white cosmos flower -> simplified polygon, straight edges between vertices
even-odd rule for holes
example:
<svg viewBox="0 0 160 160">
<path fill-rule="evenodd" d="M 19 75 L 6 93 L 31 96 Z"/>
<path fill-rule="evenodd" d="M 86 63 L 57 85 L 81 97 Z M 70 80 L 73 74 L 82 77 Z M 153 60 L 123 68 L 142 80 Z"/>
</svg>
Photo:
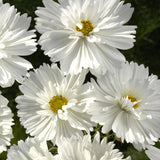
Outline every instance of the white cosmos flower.
<svg viewBox="0 0 160 160">
<path fill-rule="evenodd" d="M 27 17 L 27 14 L 20 15 L 20 13 L 16 13 L 17 11 L 14 6 L 10 6 L 7 2 L 7 4 L 3 4 L 1 0 L 0 5 L 0 56 L 0 86 L 4 87 L 8 87 L 12 85 L 16 79 L 18 82 L 22 81 L 22 76 L 26 75 L 28 69 L 32 68 L 32 67 L 31 63 L 19 56 L 26 56 L 32 54 L 36 49 L 35 44 L 36 46 L 35 39 L 31 39 L 36 36 L 35 35 L 33 30 L 29 31 L 27 31 L 30 25 L 31 20 L 32 19 Z"/>
<path fill-rule="evenodd" d="M 24 82 L 20 87 L 21 92 L 25 95 L 19 96 L 15 99 L 18 104 L 18 115 L 22 124 L 27 129 L 27 133 L 29 133 L 33 136 L 37 136 L 41 139 L 52 140 L 57 144 L 61 136 L 68 137 L 72 135 L 78 134 L 82 134 L 82 130 L 90 131 L 89 130 L 93 123 L 90 122 L 90 116 L 85 112 L 86 104 L 93 100 L 89 98 L 88 99 L 87 94 L 90 90 L 87 85 L 82 85 L 85 79 L 86 71 L 83 71 L 81 74 L 73 75 L 70 74 L 66 75 L 61 71 L 59 69 L 56 65 L 50 66 L 45 64 L 34 72 L 30 72 L 30 77 L 24 81 Z"/>
<path fill-rule="evenodd" d="M 35 13 L 37 14 L 36 23 L 36 28 L 42 35 L 40 38 L 39 43 L 45 51 L 45 54 L 49 56 L 53 62 L 60 61 L 61 69 L 66 72 L 76 73 L 81 72 L 82 68 L 89 68 L 93 71 L 102 74 L 108 69 L 111 69 L 112 65 L 116 66 L 121 61 L 125 61 L 124 56 L 117 49 L 128 49 L 133 47 L 134 38 L 135 30 L 136 26 L 124 25 L 130 19 L 134 9 L 132 9 L 130 4 L 124 4 L 124 1 L 116 0 L 59 0 L 59 3 L 57 3 L 52 0 L 43 0 L 44 7 L 38 7 L 38 9 Z"/>
<path fill-rule="evenodd" d="M 148 146 L 147 148 L 149 149 L 145 151 L 146 155 L 151 159 L 149 160 L 159 160 L 160 158 L 160 149 L 157 148 L 153 146 Z"/>
<path fill-rule="evenodd" d="M 122 67 L 118 70 L 117 68 L 113 73 L 107 72 L 102 78 L 102 76 L 97 79 L 98 85 L 93 81 L 94 88 L 90 96 L 95 98 L 95 102 L 88 108 L 88 113 L 92 115 L 91 121 L 92 120 L 103 125 L 102 132 L 105 133 L 109 132 L 111 129 L 115 132 L 117 137 L 121 138 L 122 143 L 125 139 L 127 143 L 132 143 L 139 150 L 146 147 L 147 144 L 154 144 L 154 141 L 157 141 L 160 136 L 160 86 L 160 80 L 158 80 L 156 76 L 149 76 L 148 68 L 144 68 L 144 64 L 139 66 L 135 63 L 131 62 L 132 63 L 122 63 Z"/>
<path fill-rule="evenodd" d="M 123 155 L 118 149 L 114 149 L 115 145 L 113 142 L 106 143 L 106 138 L 102 139 L 101 143 L 100 140 L 100 136 L 101 135 L 97 134 L 94 139 L 92 143 L 90 135 L 87 135 L 83 137 L 77 137 L 73 136 L 70 138 L 63 138 L 61 143 L 58 146 L 58 153 L 57 160 L 123 160 L 130 160 L 130 157 L 123 159 L 124 156 Z"/>
<path fill-rule="evenodd" d="M 7 150 L 7 147 L 5 147 L 10 145 L 10 141 L 12 137 L 13 138 L 12 130 L 11 126 L 13 125 L 13 118 L 12 120 L 13 115 L 10 108 L 6 105 L 8 105 L 8 100 L 4 97 L 1 95 L 1 91 L 0 94 L 0 153 L 2 153 L 2 152 Z"/>
<path fill-rule="evenodd" d="M 18 146 L 14 145 L 8 150 L 7 160 L 54 160 L 54 156 L 48 151 L 48 149 L 47 145 L 45 141 L 42 141 L 42 142 L 36 138 L 27 138 L 24 143 L 22 140 L 18 141 Z"/>
</svg>

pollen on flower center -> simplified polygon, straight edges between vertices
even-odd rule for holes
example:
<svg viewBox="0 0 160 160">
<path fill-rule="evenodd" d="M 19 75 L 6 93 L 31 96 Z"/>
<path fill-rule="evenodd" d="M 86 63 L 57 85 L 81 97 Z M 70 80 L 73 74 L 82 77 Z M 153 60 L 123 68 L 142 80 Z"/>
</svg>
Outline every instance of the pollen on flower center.
<svg viewBox="0 0 160 160">
<path fill-rule="evenodd" d="M 128 95 L 123 97 L 126 97 L 124 98 L 128 97 L 128 98 L 131 102 L 135 102 L 138 101 L 137 98 L 136 98 L 131 95 Z M 134 109 L 138 108 L 139 104 L 138 106 L 138 103 L 133 106 Z"/>
<path fill-rule="evenodd" d="M 76 30 L 82 32 L 83 35 L 85 36 L 89 36 L 89 34 L 94 28 L 94 27 L 90 21 L 88 20 L 84 21 L 86 20 L 82 20 L 81 23 L 82 26 L 81 27 L 76 25 Z"/>
<path fill-rule="evenodd" d="M 68 102 L 66 98 L 61 96 L 60 94 L 60 96 L 56 95 L 57 96 L 53 96 L 49 103 L 50 107 L 50 108 L 53 112 L 58 113 L 59 108 L 61 110 L 62 110 L 62 106 L 65 105 L 67 105 Z"/>
</svg>

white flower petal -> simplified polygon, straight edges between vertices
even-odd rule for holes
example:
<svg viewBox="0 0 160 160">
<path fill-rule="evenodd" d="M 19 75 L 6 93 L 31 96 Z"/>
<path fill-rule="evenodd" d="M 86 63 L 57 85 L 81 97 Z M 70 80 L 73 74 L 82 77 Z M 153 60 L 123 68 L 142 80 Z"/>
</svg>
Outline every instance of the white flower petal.
<svg viewBox="0 0 160 160">
<path fill-rule="evenodd" d="M 58 154 L 61 160 L 71 160 L 69 159 L 84 160 L 121 160 L 123 159 L 123 155 L 118 149 L 114 149 L 114 145 L 113 142 L 106 143 L 106 141 L 102 143 L 100 143 L 100 139 L 99 134 L 97 134 L 92 144 L 90 135 L 82 136 L 84 137 L 77 136 L 73 136 L 70 138 L 62 138 L 61 142 L 58 147 Z M 130 157 L 128 157 L 124 160 L 130 160 Z"/>
<path fill-rule="evenodd" d="M 33 39 L 36 35 L 33 33 L 36 31 L 32 30 L 28 31 L 29 27 L 30 27 L 31 19 L 30 17 L 27 17 L 27 14 L 20 15 L 20 13 L 15 13 L 18 11 L 13 7 L 15 6 L 11 6 L 8 4 L 1 4 L 0 7 L 0 59 L 0 72 L 2 73 L 0 79 L 0 85 L 3 87 L 7 87 L 11 86 L 14 82 L 16 79 L 19 83 L 23 80 L 22 76 L 25 76 L 27 72 L 32 66 L 28 61 L 24 59 L 19 57 L 20 56 L 27 56 L 31 54 L 36 50 L 36 46 L 35 39 Z"/>
<path fill-rule="evenodd" d="M 147 148 L 149 149 L 145 151 L 145 152 L 150 159 L 151 160 L 158 160 L 159 158 L 160 153 L 160 149 L 157 148 L 153 146 L 148 146 Z"/>
<path fill-rule="evenodd" d="M 13 125 L 13 118 L 12 120 L 13 115 L 10 108 L 6 105 L 8 105 L 8 100 L 4 97 L 1 95 L 1 91 L 0 93 L 0 153 L 4 152 L 2 151 L 7 151 L 7 146 L 11 145 L 10 144 L 11 137 L 12 139 L 13 137 L 12 130 L 11 126 Z"/>
<path fill-rule="evenodd" d="M 120 62 L 125 61 L 124 56 L 116 49 L 128 49 L 133 47 L 134 38 L 135 30 L 136 26 L 123 26 L 130 19 L 133 12 L 133 9 L 130 4 L 126 4 L 122 1 L 116 0 L 93 0 L 95 1 L 89 0 L 60 0 L 58 4 L 54 3 L 49 0 L 43 0 L 44 7 L 40 7 L 36 12 L 37 16 L 36 21 L 36 28 L 42 35 L 39 42 L 42 47 L 45 51 L 45 54 L 51 57 L 51 61 L 55 62 L 60 61 L 61 69 L 65 72 L 73 73 L 75 74 L 80 73 L 83 68 L 89 68 L 92 73 L 99 74 L 104 74 L 108 70 L 109 70 L 114 66 L 119 67 Z"/>
<path fill-rule="evenodd" d="M 51 140 L 55 143 L 58 144 L 60 140 L 60 137 L 71 137 L 71 135 L 82 134 L 81 130 L 85 130 L 89 132 L 90 129 L 94 123 L 90 121 L 90 116 L 86 112 L 86 106 L 92 101 L 87 97 L 87 93 L 90 92 L 89 88 L 83 84 L 87 71 L 84 70 L 81 74 L 74 75 L 70 74 L 65 74 L 55 65 L 50 66 L 45 64 L 35 71 L 29 73 L 29 77 L 25 79 L 25 80 L 20 87 L 20 89 L 23 95 L 17 97 L 16 99 L 18 111 L 18 115 L 22 124 L 26 128 L 26 132 L 31 134 L 33 136 L 39 137 L 40 139 Z M 55 101 L 60 96 L 66 99 L 67 102 L 63 103 L 61 107 L 56 109 L 56 105 L 59 105 L 59 99 L 56 104 Z M 54 99 L 53 104 L 50 104 L 52 99 Z"/>
<path fill-rule="evenodd" d="M 106 29 L 100 30 L 97 34 L 100 38 L 101 36 L 101 41 L 102 41 L 107 44 L 113 47 L 121 49 L 128 49 L 133 47 L 133 42 L 135 42 L 135 40 L 133 39 L 135 36 L 130 34 L 135 34 L 134 28 L 135 30 L 136 26 L 124 26 L 122 27 L 118 27 L 114 29 Z"/>
<path fill-rule="evenodd" d="M 132 63 L 125 62 L 127 63 L 122 63 L 119 69 L 113 68 L 112 72 L 108 72 L 104 75 L 97 78 L 97 84 L 92 80 L 92 90 L 89 94 L 92 99 L 95 101 L 87 107 L 87 111 L 91 116 L 91 120 L 102 125 L 103 125 L 102 130 L 103 133 L 107 133 L 112 129 L 118 138 L 121 138 L 122 142 L 132 143 L 136 149 L 140 150 L 145 149 L 147 145 L 154 145 L 155 141 L 156 143 L 160 137 L 160 125 L 159 127 L 160 119 L 160 108 L 159 110 L 160 91 L 159 84 L 160 80 L 154 77 L 150 77 L 149 74 L 148 68 L 145 68 L 143 64 L 139 66 L 137 63 L 130 62 Z"/>
<path fill-rule="evenodd" d="M 44 141 L 40 141 L 39 139 L 35 138 L 27 138 L 24 143 L 22 140 L 18 141 L 18 145 L 13 145 L 8 151 L 7 160 L 14 160 L 12 159 L 21 160 L 52 160 L 50 159 L 54 160 L 54 156 L 48 151 L 47 143 Z"/>
</svg>

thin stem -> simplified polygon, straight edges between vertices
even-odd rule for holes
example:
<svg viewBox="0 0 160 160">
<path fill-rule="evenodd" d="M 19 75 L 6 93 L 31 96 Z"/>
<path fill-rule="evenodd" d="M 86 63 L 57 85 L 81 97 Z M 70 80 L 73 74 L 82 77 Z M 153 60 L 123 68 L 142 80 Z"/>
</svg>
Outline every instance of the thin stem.
<svg viewBox="0 0 160 160">
<path fill-rule="evenodd" d="M 57 152 L 57 147 L 51 147 L 49 150 L 49 152 L 53 150 L 56 150 Z"/>
</svg>

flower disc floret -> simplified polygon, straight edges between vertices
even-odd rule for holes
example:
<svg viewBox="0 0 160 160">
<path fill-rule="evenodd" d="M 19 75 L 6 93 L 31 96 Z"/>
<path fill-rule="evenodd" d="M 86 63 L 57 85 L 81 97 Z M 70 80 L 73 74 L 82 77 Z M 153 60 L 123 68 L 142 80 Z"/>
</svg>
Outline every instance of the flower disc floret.
<svg viewBox="0 0 160 160">
<path fill-rule="evenodd" d="M 132 102 L 136 102 L 138 101 L 136 97 L 135 99 L 135 97 L 131 95 L 126 95 L 128 96 L 123 96 L 123 98 L 126 98 Z M 138 106 L 138 103 L 137 103 L 134 105 L 133 106 L 134 109 L 138 108 L 139 104 Z M 126 107 L 127 107 L 127 106 L 126 105 Z"/>
<path fill-rule="evenodd" d="M 63 110 L 62 107 L 63 105 L 67 105 L 68 102 L 66 98 L 61 96 L 62 95 L 58 96 L 53 96 L 53 97 L 50 101 L 49 103 L 50 107 L 50 108 L 53 112 L 58 113 L 58 110 Z"/>
<path fill-rule="evenodd" d="M 82 32 L 82 33 L 84 36 L 89 36 L 89 33 L 94 29 L 94 27 L 92 24 L 88 19 L 86 22 L 85 20 L 82 20 L 81 23 L 80 22 L 78 26 L 76 26 L 76 30 Z M 80 25 L 80 26 L 79 25 Z M 79 28 L 80 27 L 80 28 Z"/>
</svg>

